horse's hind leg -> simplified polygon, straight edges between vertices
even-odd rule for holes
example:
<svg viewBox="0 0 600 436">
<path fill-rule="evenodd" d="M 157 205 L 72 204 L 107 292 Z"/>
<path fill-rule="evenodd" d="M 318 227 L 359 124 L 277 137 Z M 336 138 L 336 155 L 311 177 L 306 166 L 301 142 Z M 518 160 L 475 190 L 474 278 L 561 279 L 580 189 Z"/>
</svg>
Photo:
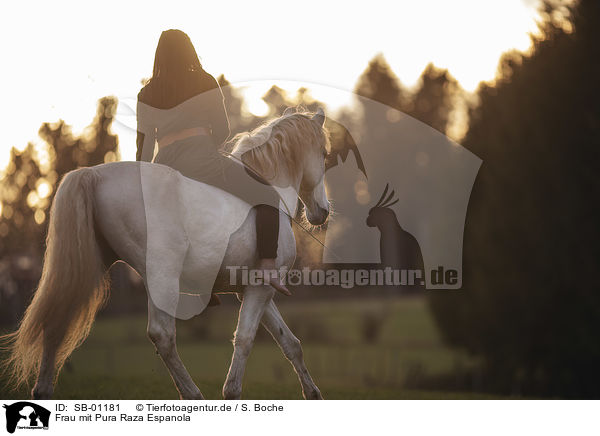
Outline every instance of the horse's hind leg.
<svg viewBox="0 0 600 436">
<path fill-rule="evenodd" d="M 57 346 L 47 339 L 45 338 L 43 342 L 43 350 L 41 363 L 36 383 L 31 393 L 33 399 L 37 400 L 50 399 L 53 394 L 53 387 L 55 368 L 55 361 L 57 349 Z"/>
<path fill-rule="evenodd" d="M 249 287 L 244 290 L 243 297 L 234 338 L 234 351 L 231 363 L 223 389 L 223 395 L 225 399 L 240 399 L 242 387 L 242 380 L 247 360 L 253 344 L 257 329 L 264 312 L 267 303 L 272 299 L 274 291 L 272 287 L 263 286 Z"/>
<path fill-rule="evenodd" d="M 291 362 L 298 376 L 301 383 L 303 395 L 304 399 L 322 399 L 321 394 L 311 377 L 308 371 L 303 358 L 303 352 L 300 341 L 294 335 L 284 321 L 273 300 L 267 306 L 263 315 L 262 324 L 270 333 L 281 349 L 286 358 Z"/>
<path fill-rule="evenodd" d="M 173 380 L 182 399 L 204 399 L 199 389 L 195 384 L 180 358 L 176 348 L 176 321 L 174 317 L 162 311 L 155 306 L 149 297 L 148 304 L 148 323 L 147 332 L 149 337 L 154 344 L 158 353 L 169 371 Z"/>
</svg>

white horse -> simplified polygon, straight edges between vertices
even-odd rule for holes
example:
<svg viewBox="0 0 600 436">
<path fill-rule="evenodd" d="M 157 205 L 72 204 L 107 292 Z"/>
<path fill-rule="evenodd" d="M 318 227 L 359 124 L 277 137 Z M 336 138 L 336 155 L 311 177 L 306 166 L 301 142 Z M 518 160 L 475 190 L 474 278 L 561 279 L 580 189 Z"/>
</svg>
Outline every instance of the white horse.
<svg viewBox="0 0 600 436">
<path fill-rule="evenodd" d="M 52 396 L 54 383 L 66 359 L 87 337 L 97 312 L 107 298 L 106 272 L 117 259 L 128 263 L 141 275 L 148 289 L 150 284 L 168 296 L 179 295 L 181 282 L 191 286 L 202 279 L 204 265 L 255 265 L 258 259 L 256 253 L 255 214 L 252 210 L 238 230 L 230 235 L 224 259 L 216 259 L 211 244 L 223 244 L 220 224 L 230 216 L 246 216 L 249 206 L 237 198 L 209 185 L 191 180 L 162 165 L 134 162 L 119 162 L 74 170 L 65 176 L 56 194 L 51 210 L 43 272 L 39 286 L 16 332 L 8 336 L 11 353 L 7 363 L 15 387 L 27 382 L 36 374 L 37 381 L 32 391 L 33 399 L 46 399 Z M 324 224 L 330 211 L 324 185 L 324 157 L 330 144 L 324 127 L 324 114 L 319 110 L 318 114 L 298 113 L 284 115 L 240 138 L 233 153 L 255 168 L 269 171 L 273 186 L 289 188 L 281 190 L 282 202 L 295 208 L 298 195 L 305 206 L 307 220 L 314 225 Z M 214 287 L 218 292 L 234 292 L 242 302 L 234 338 L 233 357 L 223 389 L 224 399 L 241 398 L 242 378 L 259 323 L 269 331 L 299 376 L 304 398 L 321 399 L 321 394 L 306 368 L 300 343 L 284 322 L 273 300 L 274 288 L 268 285 L 243 287 L 230 285 L 229 271 L 221 266 Z M 147 333 L 171 375 L 182 399 L 203 399 L 202 395 L 183 364 L 176 349 L 175 315 L 158 307 L 149 292 Z M 295 243 L 290 219 L 281 213 L 277 266 L 291 267 L 295 258 Z M 145 205 L 149 201 L 161 206 L 152 210 L 153 220 L 164 223 L 152 230 L 152 247 L 148 247 Z M 142 171 L 152 173 L 161 183 L 157 189 L 143 193 L 139 178 Z M 162 260 L 153 272 L 147 262 L 152 257 Z M 158 251 L 149 257 L 147 249 Z"/>
</svg>

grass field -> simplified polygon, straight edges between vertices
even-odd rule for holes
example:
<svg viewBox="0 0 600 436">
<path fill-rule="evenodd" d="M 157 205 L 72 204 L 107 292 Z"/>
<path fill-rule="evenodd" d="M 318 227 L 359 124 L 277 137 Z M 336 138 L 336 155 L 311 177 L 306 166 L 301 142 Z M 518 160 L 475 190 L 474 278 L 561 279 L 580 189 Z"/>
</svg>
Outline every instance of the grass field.
<svg viewBox="0 0 600 436">
<path fill-rule="evenodd" d="M 293 301 L 280 304 L 281 313 L 303 344 L 307 366 L 324 397 L 330 399 L 383 399 L 490 398 L 479 394 L 413 390 L 405 387 L 418 385 L 419 379 L 452 372 L 459 368 L 467 368 L 476 364 L 467 356 L 449 349 L 442 344 L 424 300 L 420 298 L 340 301 Z M 88 340 L 74 354 L 61 374 L 55 393 L 55 399 L 176 399 L 177 393 L 169 375 L 145 334 L 146 316 L 128 316 L 123 318 L 99 317 Z M 237 305 L 226 304 L 210 309 L 196 319 L 178 322 L 178 348 L 183 361 L 206 398 L 219 400 L 232 352 L 231 338 L 236 324 Z M 261 328 L 247 365 L 243 394 L 243 399 L 301 399 L 300 385 L 292 368 L 268 334 Z M 27 398 L 27 388 L 12 393 L 2 386 L 0 392 L 1 398 Z"/>
</svg>

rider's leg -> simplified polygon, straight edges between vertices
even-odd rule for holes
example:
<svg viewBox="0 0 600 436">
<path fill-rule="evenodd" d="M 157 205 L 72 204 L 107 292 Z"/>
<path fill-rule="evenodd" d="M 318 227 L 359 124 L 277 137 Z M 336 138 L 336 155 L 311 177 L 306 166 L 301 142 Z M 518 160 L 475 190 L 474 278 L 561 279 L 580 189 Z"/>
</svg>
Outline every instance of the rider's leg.
<svg viewBox="0 0 600 436">
<path fill-rule="evenodd" d="M 224 166 L 223 172 L 217 177 L 206 181 L 208 183 L 234 195 L 255 207 L 256 211 L 257 252 L 260 260 L 258 267 L 269 275 L 268 281 L 278 291 L 287 295 L 292 295 L 289 291 L 280 281 L 276 273 L 276 265 L 279 231 L 279 195 L 273 186 L 250 175 L 244 167 L 232 161 L 229 165 Z"/>
</svg>

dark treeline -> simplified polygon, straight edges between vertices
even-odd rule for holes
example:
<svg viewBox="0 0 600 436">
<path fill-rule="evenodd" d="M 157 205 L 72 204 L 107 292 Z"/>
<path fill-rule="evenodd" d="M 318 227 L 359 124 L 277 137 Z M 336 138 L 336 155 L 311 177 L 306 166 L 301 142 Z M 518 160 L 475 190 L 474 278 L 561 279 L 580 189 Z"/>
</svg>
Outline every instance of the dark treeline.
<svg viewBox="0 0 600 436">
<path fill-rule="evenodd" d="M 507 394 L 568 397 L 599 397 L 600 379 L 595 370 L 600 366 L 600 298 L 596 267 L 599 260 L 598 151 L 600 144 L 600 48 L 600 4 L 594 0 L 582 0 L 569 7 L 557 2 L 546 2 L 540 37 L 534 37 L 534 48 L 529 54 L 507 53 L 499 63 L 498 76 L 494 83 L 481 84 L 468 111 L 469 125 L 462 144 L 484 160 L 470 200 L 465 232 L 463 290 L 428 293 L 430 306 L 444 340 L 451 346 L 468 350 L 482 363 L 474 375 L 422 381 L 428 388 L 462 390 L 474 389 Z M 0 188 L 0 323 L 14 326 L 38 281 L 49 206 L 61 175 L 75 168 L 119 159 L 117 138 L 109 131 L 117 102 L 111 98 L 99 100 L 97 117 L 81 136 L 74 136 L 65 122 L 41 125 L 40 135 L 49 146 L 49 161 L 40 160 L 31 144 L 23 151 L 11 150 L 11 159 Z M 381 54 L 372 60 L 357 81 L 355 92 L 404 112 L 448 135 L 452 113 L 465 94 L 448 71 L 428 64 L 413 91 L 402 85 Z M 272 116 L 291 106 L 301 105 L 313 111 L 319 104 L 305 88 L 292 95 L 274 86 L 264 97 Z M 243 99 L 230 87 L 224 87 L 233 133 L 251 129 L 265 119 L 243 113 Z M 108 311 L 145 311 L 140 287 L 136 293 L 114 293 Z M 125 267 L 113 272 L 114 287 L 129 288 L 136 282 Z M 351 113 L 342 113 L 338 122 L 353 122 Z M 312 252 L 301 247 L 311 241 L 299 240 L 300 254 Z M 218 79 L 222 86 L 229 84 L 223 76 Z"/>
<path fill-rule="evenodd" d="M 483 359 L 481 387 L 494 392 L 563 397 L 598 397 L 600 393 L 600 295 L 598 268 L 600 244 L 598 195 L 600 187 L 598 173 L 600 152 L 600 3 L 594 0 L 583 0 L 569 9 L 548 4 L 540 38 L 535 39 L 533 54 L 508 53 L 501 61 L 499 77 L 494 85 L 482 85 L 477 94 L 480 102 L 470 110 L 470 126 L 463 144 L 484 160 L 470 199 L 464 239 L 464 288 L 461 292 L 431 293 L 431 304 L 442 333 L 449 344 L 465 348 Z"/>
</svg>

